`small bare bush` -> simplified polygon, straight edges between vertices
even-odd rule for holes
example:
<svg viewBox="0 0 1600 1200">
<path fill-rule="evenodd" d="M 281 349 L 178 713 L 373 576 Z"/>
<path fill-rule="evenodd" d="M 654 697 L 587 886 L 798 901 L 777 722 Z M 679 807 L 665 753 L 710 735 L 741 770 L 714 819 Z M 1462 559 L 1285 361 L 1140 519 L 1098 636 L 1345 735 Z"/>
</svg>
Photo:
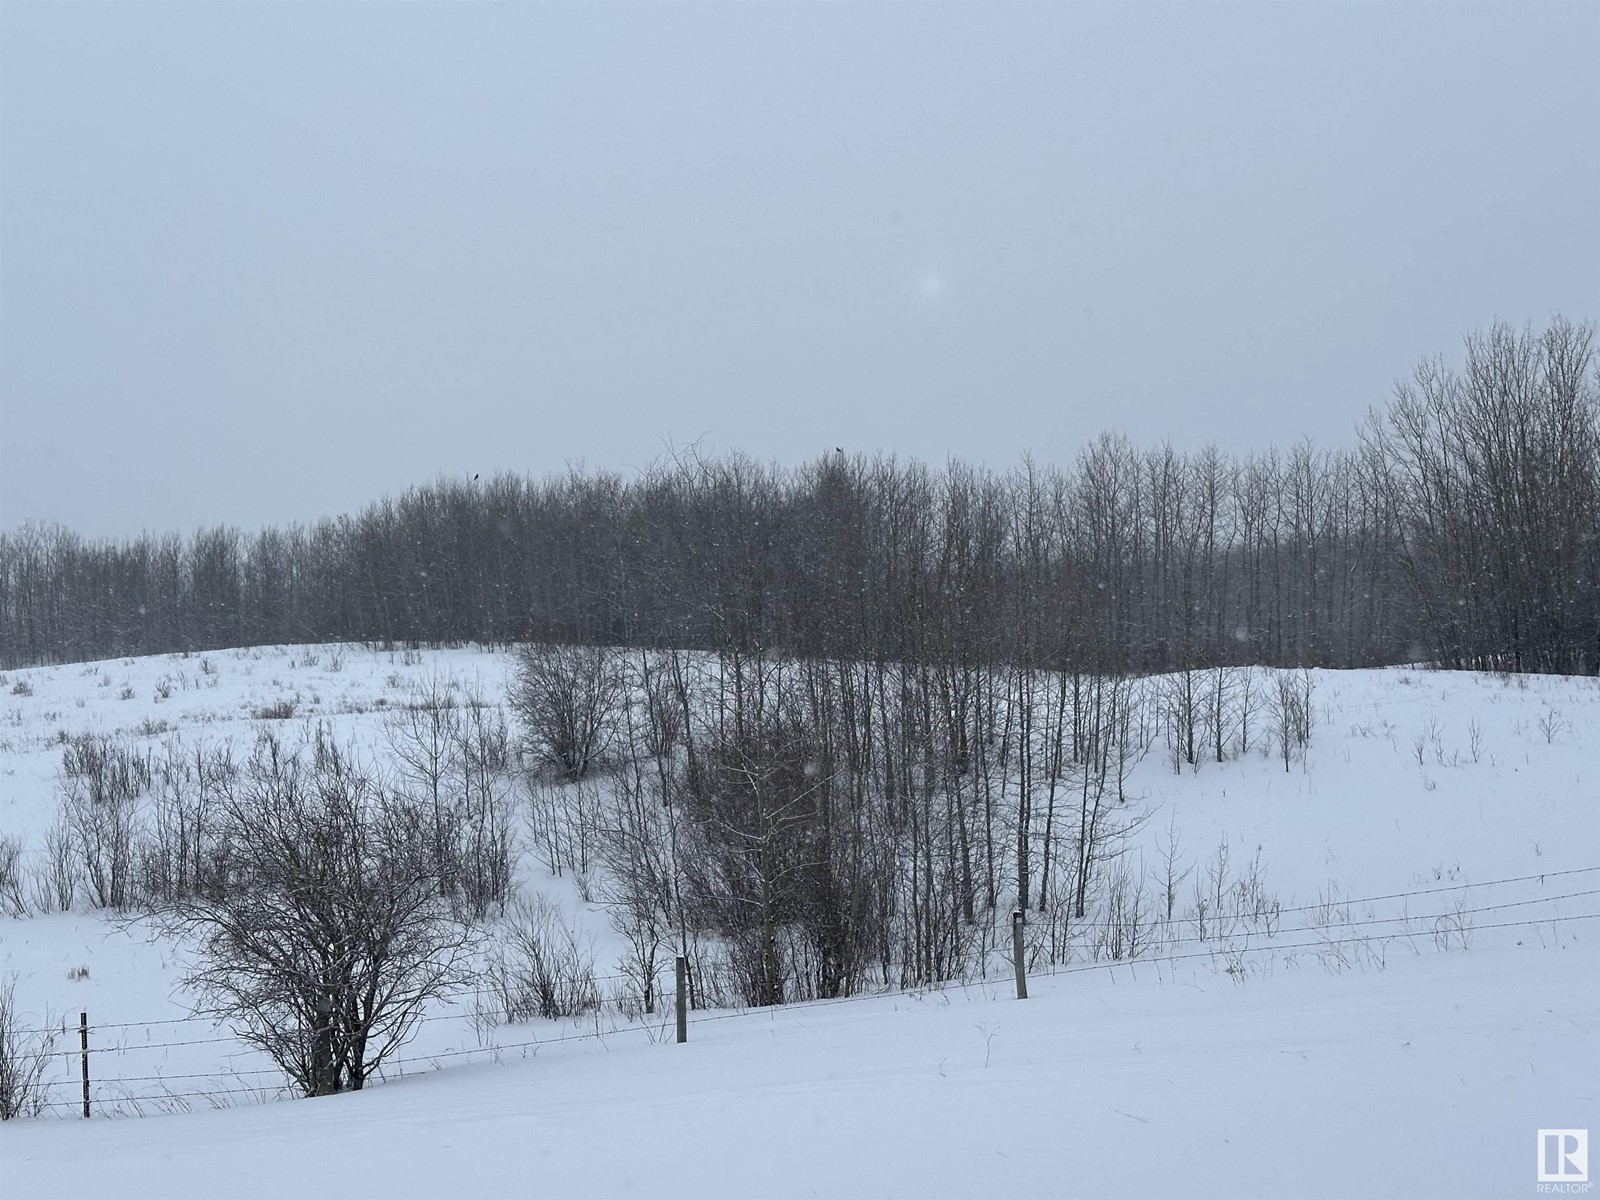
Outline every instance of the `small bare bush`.
<svg viewBox="0 0 1600 1200">
<path fill-rule="evenodd" d="M 606 817 L 603 796 L 593 780 L 564 785 L 531 778 L 527 783 L 527 808 L 532 839 L 552 873 L 558 876 L 568 871 L 580 879 L 589 876 L 599 854 Z"/>
<path fill-rule="evenodd" d="M 616 714 L 625 694 L 625 678 L 618 652 L 607 647 L 530 645 L 520 649 L 517 679 L 511 694 L 511 707 L 522 723 L 530 746 L 540 759 L 569 781 L 581 779 L 602 762 L 610 739 Z"/>
<path fill-rule="evenodd" d="M 479 919 L 503 908 L 510 891 L 516 850 L 513 798 L 505 776 L 507 764 L 507 734 L 503 717 L 482 705 L 468 705 L 455 728 L 456 748 L 453 804 L 459 816 L 453 850 L 453 873 L 458 899 L 470 916 Z"/>
<path fill-rule="evenodd" d="M 1286 773 L 1297 755 L 1303 760 L 1310 741 L 1314 720 L 1313 699 L 1315 687 L 1313 676 L 1307 669 L 1298 672 L 1280 671 L 1275 675 L 1269 705 L 1273 726 L 1272 730 Z"/>
<path fill-rule="evenodd" d="M 225 885 L 216 865 L 220 854 L 213 813 L 234 789 L 238 773 L 229 748 L 187 747 L 173 740 L 154 770 L 148 816 L 138 847 L 139 884 L 144 901 L 157 905 L 207 889 L 218 890 Z"/>
<path fill-rule="evenodd" d="M 64 749 L 60 780 L 63 817 L 93 903 L 98 907 L 125 908 L 132 902 L 139 798 L 152 782 L 150 757 L 125 743 L 92 734 L 71 738 Z"/>
<path fill-rule="evenodd" d="M 526 1022 L 536 1018 L 555 1019 L 579 1016 L 600 1006 L 600 995 L 596 984 L 592 953 L 582 946 L 555 906 L 540 895 L 521 899 L 512 905 L 503 924 L 501 938 L 489 954 L 485 970 L 485 993 L 479 997 L 475 1018 L 480 1030 L 502 1024 Z"/>
<path fill-rule="evenodd" d="M 480 699 L 469 695 L 465 704 L 458 703 L 456 681 L 435 675 L 411 690 L 407 702 L 391 711 L 385 721 L 385 736 L 397 770 L 427 815 L 426 834 L 443 893 L 463 912 L 477 920 L 502 909 L 509 891 L 516 849 L 514 804 L 506 774 L 509 766 L 508 739 L 504 718 Z"/>
<path fill-rule="evenodd" d="M 1141 951 L 1147 949 L 1152 936 L 1156 907 L 1146 893 L 1142 874 L 1131 871 L 1125 860 L 1119 859 L 1113 866 L 1106 887 L 1105 919 L 1097 928 L 1096 937 L 1091 949 L 1093 958 L 1118 961 L 1137 957 Z"/>
<path fill-rule="evenodd" d="M 22 888 L 22 875 L 21 871 L 22 845 L 20 837 L 12 835 L 0 835 L 0 912 L 16 917 L 25 916 L 27 909 Z"/>
<path fill-rule="evenodd" d="M 80 873 L 70 828 L 63 814 L 45 834 L 42 858 L 34 866 L 30 875 L 30 891 L 34 909 L 40 913 L 69 912 L 74 905 L 80 881 Z"/>
<path fill-rule="evenodd" d="M 648 755 L 660 759 L 670 756 L 681 739 L 682 711 L 679 700 L 672 687 L 670 679 L 661 666 L 652 662 L 650 654 L 641 654 L 636 674 L 636 686 L 643 699 L 643 742 Z"/>
<path fill-rule="evenodd" d="M 1538 727 L 1547 744 L 1551 744 L 1566 730 L 1566 722 L 1559 709 L 1550 708 L 1546 710 L 1538 723 Z"/>
<path fill-rule="evenodd" d="M 28 1030 L 15 1004 L 15 975 L 0 980 L 0 1121 L 39 1116 L 49 1107 L 48 1090 L 44 1077 L 55 1051 L 55 1033 L 49 1030 L 50 1021 L 45 1019 L 38 1030 Z"/>
</svg>

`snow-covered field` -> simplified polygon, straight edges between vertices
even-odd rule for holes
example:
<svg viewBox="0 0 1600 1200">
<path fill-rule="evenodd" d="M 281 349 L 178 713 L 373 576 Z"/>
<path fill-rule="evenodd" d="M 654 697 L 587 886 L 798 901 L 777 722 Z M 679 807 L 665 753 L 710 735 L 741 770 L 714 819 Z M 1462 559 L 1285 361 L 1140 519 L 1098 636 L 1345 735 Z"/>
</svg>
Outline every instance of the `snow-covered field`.
<svg viewBox="0 0 1600 1200">
<path fill-rule="evenodd" d="M 687 1044 L 617 1017 L 501 1028 L 487 1051 L 460 1010 L 440 1009 L 381 1085 L 344 1097 L 258 1104 L 280 1081 L 263 1058 L 186 1012 L 176 948 L 90 913 L 0 919 L 0 973 L 16 973 L 18 1003 L 37 1018 L 91 1014 L 96 1112 L 145 1120 L 70 1120 L 78 1060 L 59 1059 L 59 1117 L 0 1126 L 0 1195 L 216 1196 L 763 1195 L 1513 1196 L 1536 1193 L 1536 1131 L 1600 1127 L 1600 798 L 1600 688 L 1594 680 L 1496 678 L 1399 670 L 1316 673 L 1316 728 L 1305 764 L 1256 755 L 1177 774 L 1154 752 L 1132 776 L 1144 867 L 1175 837 L 1184 862 L 1203 874 L 1225 840 L 1235 866 L 1254 859 L 1283 910 L 1276 937 L 1169 946 L 1165 961 L 1074 965 L 1032 979 L 1027 1002 L 1013 1000 L 1008 981 L 747 1013 L 698 1013 Z M 294 720 L 327 720 L 339 737 L 378 743 L 384 712 L 418 682 L 447 673 L 493 701 L 502 694 L 509 658 L 475 650 L 391 654 L 354 647 L 280 647 L 11 671 L 0 686 L 0 831 L 36 845 L 54 818 L 60 735 L 87 731 L 247 743 L 263 706 L 294 700 Z M 607 972 L 618 948 L 604 913 L 530 861 L 525 883 L 559 902 Z"/>
</svg>

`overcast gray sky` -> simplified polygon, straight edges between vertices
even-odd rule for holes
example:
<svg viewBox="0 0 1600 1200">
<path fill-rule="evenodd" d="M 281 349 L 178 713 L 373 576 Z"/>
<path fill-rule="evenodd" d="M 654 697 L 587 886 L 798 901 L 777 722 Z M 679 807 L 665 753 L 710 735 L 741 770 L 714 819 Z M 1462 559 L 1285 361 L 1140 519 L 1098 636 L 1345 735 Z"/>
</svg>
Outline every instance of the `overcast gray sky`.
<svg viewBox="0 0 1600 1200">
<path fill-rule="evenodd" d="M 1462 334 L 1486 323 L 1600 315 L 1600 5 L 998 5 L 34 4 L 0 3 L 0 525 L 56 520 L 93 535 L 314 519 L 446 474 L 644 467 L 671 442 L 795 462 L 838 447 L 1010 465 L 1023 453 L 1064 462 L 1103 427 L 1184 447 L 1350 442 L 1354 423 L 1420 356 L 1457 353 Z"/>
</svg>

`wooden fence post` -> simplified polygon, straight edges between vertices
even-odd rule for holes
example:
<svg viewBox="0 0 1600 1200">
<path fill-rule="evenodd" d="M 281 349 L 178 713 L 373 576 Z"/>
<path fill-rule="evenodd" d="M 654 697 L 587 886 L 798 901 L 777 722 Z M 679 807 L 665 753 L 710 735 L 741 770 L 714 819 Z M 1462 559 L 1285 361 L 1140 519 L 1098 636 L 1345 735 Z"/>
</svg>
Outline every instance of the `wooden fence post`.
<svg viewBox="0 0 1600 1200">
<path fill-rule="evenodd" d="M 1024 932 L 1024 911 L 1019 907 L 1013 909 L 1012 918 L 1013 952 L 1017 999 L 1024 1000 L 1028 997 L 1025 969 Z"/>
<path fill-rule="evenodd" d="M 676 1042 L 681 1044 L 687 1041 L 687 985 L 688 961 L 686 955 L 678 954 L 676 958 Z"/>
<path fill-rule="evenodd" d="M 90 1078 L 88 1033 L 89 1029 L 86 1011 L 80 1013 L 80 1042 L 82 1085 L 82 1116 L 87 1120 L 90 1116 Z"/>
</svg>

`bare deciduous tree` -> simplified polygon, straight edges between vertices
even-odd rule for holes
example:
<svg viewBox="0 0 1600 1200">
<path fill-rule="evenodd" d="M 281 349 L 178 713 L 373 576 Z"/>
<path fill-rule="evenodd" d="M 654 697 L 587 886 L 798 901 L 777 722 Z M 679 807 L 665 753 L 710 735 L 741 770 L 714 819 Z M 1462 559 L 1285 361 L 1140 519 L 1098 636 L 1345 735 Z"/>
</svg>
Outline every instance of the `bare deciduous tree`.
<svg viewBox="0 0 1600 1200">
<path fill-rule="evenodd" d="M 1307 669 L 1298 672 L 1282 671 L 1275 673 L 1269 702 L 1273 725 L 1272 732 L 1287 773 L 1296 754 L 1303 758 L 1310 741 L 1314 720 L 1313 700 L 1315 687 L 1313 676 Z"/>
<path fill-rule="evenodd" d="M 510 704 L 522 722 L 528 741 L 543 762 L 555 768 L 564 779 L 580 780 L 601 762 L 610 738 L 612 724 L 625 692 L 625 678 L 618 652 L 606 647 L 581 645 L 527 645 L 519 650 L 519 668 Z"/>
<path fill-rule="evenodd" d="M 197 946 L 197 963 L 185 978 L 202 1014 L 235 1026 L 241 1039 L 264 1050 L 307 1096 L 358 1089 L 410 1035 L 428 1002 L 469 985 L 473 930 L 455 916 L 440 891 L 424 807 L 365 772 L 324 740 L 297 753 L 265 734 L 242 769 L 239 787 L 218 804 L 220 887 L 173 899 L 154 913 L 158 927 Z"/>
<path fill-rule="evenodd" d="M 150 758 L 131 746 L 103 736 L 83 735 L 70 740 L 64 749 L 60 780 L 63 813 L 91 899 L 97 907 L 123 909 L 133 902 L 135 890 L 135 839 L 139 823 L 139 799 L 152 783 Z"/>
<path fill-rule="evenodd" d="M 12 835 L 0 835 L 0 914 L 21 918 L 26 914 L 27 906 L 22 887 L 21 861 L 22 857 L 22 843 L 20 838 Z"/>
<path fill-rule="evenodd" d="M 1370 417 L 1364 443 L 1391 503 L 1406 519 L 1399 555 L 1422 619 L 1418 627 L 1437 660 L 1449 666 L 1496 670 L 1592 673 L 1600 670 L 1600 389 L 1593 327 L 1558 319 L 1540 334 L 1500 324 L 1467 340 L 1465 370 L 1458 373 L 1437 360 L 1425 362 L 1398 389 L 1387 411 Z"/>
</svg>

